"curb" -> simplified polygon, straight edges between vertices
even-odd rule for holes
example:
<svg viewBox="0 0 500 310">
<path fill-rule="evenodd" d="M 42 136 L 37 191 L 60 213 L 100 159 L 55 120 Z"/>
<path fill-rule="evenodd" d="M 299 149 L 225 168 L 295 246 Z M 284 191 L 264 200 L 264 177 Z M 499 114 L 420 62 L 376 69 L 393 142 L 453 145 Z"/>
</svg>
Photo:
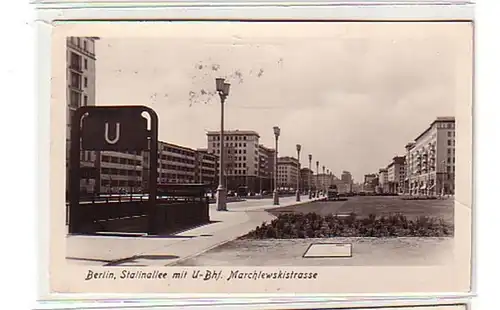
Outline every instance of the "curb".
<svg viewBox="0 0 500 310">
<path fill-rule="evenodd" d="M 180 262 L 182 262 L 200 255 L 220 246 L 221 246 L 237 239 L 244 235 L 249 233 L 249 231 L 247 231 L 247 232 L 239 234 L 238 235 L 238 236 L 233 237 L 230 239 L 222 241 L 201 251 L 191 255 L 181 258 L 174 262 L 164 265 L 167 266 L 172 266 Z M 316 201 L 321 200 L 319 199 L 316 200 L 296 202 L 287 206 L 283 206 L 286 207 L 296 206 L 298 205 Z M 265 209 L 246 211 L 244 212 L 266 212 L 273 216 L 272 217 L 276 218 L 277 217 L 273 215 L 266 211 L 266 210 L 270 208 L 263 208 Z"/>
</svg>

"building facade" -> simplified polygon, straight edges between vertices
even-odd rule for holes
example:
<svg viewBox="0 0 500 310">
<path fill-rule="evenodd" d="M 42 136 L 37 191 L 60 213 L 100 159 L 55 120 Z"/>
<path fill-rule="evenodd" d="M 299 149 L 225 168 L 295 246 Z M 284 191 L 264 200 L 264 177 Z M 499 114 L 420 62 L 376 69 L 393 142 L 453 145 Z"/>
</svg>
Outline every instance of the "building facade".
<svg viewBox="0 0 500 310">
<path fill-rule="evenodd" d="M 381 193 L 389 193 L 389 183 L 388 170 L 385 168 L 381 168 L 380 170 L 379 168 L 378 181 L 378 191 Z"/>
<path fill-rule="evenodd" d="M 96 167 L 99 172 L 97 178 L 98 189 L 97 190 L 98 193 L 140 193 L 143 189 L 142 185 L 143 171 L 143 157 L 142 152 L 122 152 L 102 151 L 97 153 Z"/>
<path fill-rule="evenodd" d="M 278 170 L 277 174 L 278 188 L 289 190 L 296 190 L 297 186 L 297 179 L 299 176 L 299 169 L 300 165 L 298 159 L 288 156 L 283 157 L 278 158 L 277 166 Z"/>
<path fill-rule="evenodd" d="M 314 188 L 314 173 L 311 169 L 307 168 L 303 168 L 301 169 L 300 170 L 300 189 L 305 192 L 308 192 Z"/>
<path fill-rule="evenodd" d="M 274 190 L 273 180 L 274 176 L 274 168 L 275 154 L 275 150 L 264 146 L 259 144 L 259 160 L 258 181 L 258 185 L 255 192 L 262 192 L 264 191 L 269 192 Z"/>
<path fill-rule="evenodd" d="M 219 175 L 218 170 L 218 156 L 207 151 L 207 149 L 197 149 L 197 156 L 195 170 L 195 180 L 199 183 L 209 185 L 212 190 L 216 190 L 218 186 Z"/>
<path fill-rule="evenodd" d="M 455 156 L 455 117 L 439 117 L 433 121 L 427 129 L 415 139 L 413 147 L 409 151 L 408 157 L 409 187 L 409 193 L 417 195 L 427 195 L 454 194 Z"/>
<path fill-rule="evenodd" d="M 405 145 L 406 154 L 405 152 L 405 161 L 404 166 L 405 164 L 404 173 L 404 182 L 403 186 L 404 188 L 403 192 L 407 195 L 411 195 L 412 194 L 410 189 L 411 181 L 412 170 L 414 169 L 412 160 L 411 159 L 412 150 L 415 146 L 415 142 L 410 142 Z"/>
<path fill-rule="evenodd" d="M 404 189 L 405 169 L 405 156 L 395 156 L 392 160 L 387 167 L 388 183 L 388 193 L 394 194 L 403 193 Z"/>
<path fill-rule="evenodd" d="M 169 184 L 173 183 L 184 184 L 189 184 L 194 183 L 207 185 L 211 189 L 215 190 L 218 185 L 218 157 L 205 149 L 198 150 L 170 143 L 158 141 L 158 157 L 157 180 L 158 184 Z M 145 189 L 149 188 L 149 161 L 150 157 L 149 152 L 143 152 L 143 167 L 142 188 Z"/>
<path fill-rule="evenodd" d="M 89 37 L 68 37 L 66 40 L 66 79 L 67 83 L 66 88 L 66 181 L 66 187 L 69 188 L 69 172 L 70 136 L 70 131 L 73 115 L 79 107 L 86 106 L 95 106 L 95 86 L 96 62 L 95 41 L 99 38 Z M 80 155 L 80 164 L 82 168 L 83 176 L 80 182 L 80 188 L 82 192 L 95 192 L 98 188 L 96 160 L 98 156 L 97 152 L 93 151 L 82 151 Z"/>
<path fill-rule="evenodd" d="M 375 192 L 376 188 L 379 184 L 379 179 L 377 174 L 366 174 L 365 176 L 364 174 L 363 191 L 366 192 L 371 193 Z"/>
<path fill-rule="evenodd" d="M 338 180 L 338 179 L 334 174 L 326 173 L 319 173 L 321 174 L 316 174 L 313 179 L 315 188 L 320 191 L 328 189 L 331 185 L 334 185 L 336 180 Z"/>
<path fill-rule="evenodd" d="M 343 187 L 343 192 L 353 192 L 353 181 L 352 174 L 348 171 L 342 171 L 341 177 L 340 182 L 341 180 L 341 184 L 338 187 L 340 193 L 340 188 Z"/>
<path fill-rule="evenodd" d="M 343 171 L 341 175 L 341 179 L 344 183 L 351 184 L 353 180 L 352 181 L 352 176 L 350 172 L 348 171 Z"/>
<path fill-rule="evenodd" d="M 274 158 L 272 155 L 274 151 L 260 146 L 259 142 L 260 136 L 257 132 L 248 130 L 233 130 L 229 131 L 225 131 L 225 139 L 224 143 L 225 149 L 224 155 L 220 153 L 221 146 L 220 135 L 220 131 L 213 131 L 207 132 L 207 151 L 218 156 L 224 156 L 224 165 L 225 185 L 228 190 L 236 190 L 241 186 L 247 187 L 248 191 L 256 193 L 264 189 L 272 187 L 272 172 L 268 171 L 274 167 Z"/>
</svg>

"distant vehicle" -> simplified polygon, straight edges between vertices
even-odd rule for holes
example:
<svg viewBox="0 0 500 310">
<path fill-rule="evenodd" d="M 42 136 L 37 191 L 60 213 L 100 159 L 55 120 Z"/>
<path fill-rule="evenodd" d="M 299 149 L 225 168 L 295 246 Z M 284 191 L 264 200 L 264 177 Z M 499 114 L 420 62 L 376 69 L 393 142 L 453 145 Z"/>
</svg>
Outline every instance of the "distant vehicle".
<svg viewBox="0 0 500 310">
<path fill-rule="evenodd" d="M 338 190 L 336 185 L 331 185 L 327 190 L 327 199 L 330 200 L 338 200 L 339 198 Z"/>
<path fill-rule="evenodd" d="M 237 191 L 237 195 L 241 197 L 245 197 L 248 196 L 249 193 L 248 188 L 247 186 L 242 186 L 238 187 Z"/>
</svg>

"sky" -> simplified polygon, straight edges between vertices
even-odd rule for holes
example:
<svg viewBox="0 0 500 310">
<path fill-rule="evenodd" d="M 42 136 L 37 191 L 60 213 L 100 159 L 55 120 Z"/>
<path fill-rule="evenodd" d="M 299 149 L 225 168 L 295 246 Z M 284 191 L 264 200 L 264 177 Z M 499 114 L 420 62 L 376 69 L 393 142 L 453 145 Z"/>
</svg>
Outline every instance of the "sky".
<svg viewBox="0 0 500 310">
<path fill-rule="evenodd" d="M 96 43 L 96 105 L 144 105 L 152 107 L 159 116 L 159 140 L 194 148 L 207 147 L 206 131 L 220 129 L 220 101 L 215 92 L 215 77 L 225 77 L 232 85 L 225 106 L 225 129 L 255 130 L 260 134 L 260 143 L 270 147 L 274 146 L 273 125 L 281 128 L 279 156 L 296 156 L 296 144 L 302 144 L 301 163 L 305 168 L 308 164 L 307 154 L 313 154 L 313 168 L 316 160 L 339 176 L 343 170 L 350 171 L 356 181 L 362 181 L 363 175 L 388 165 L 394 156 L 403 155 L 405 143 L 414 140 L 437 116 L 454 116 L 457 77 L 454 73 L 458 48 L 464 47 L 464 36 L 457 35 L 457 27 L 444 23 L 436 24 L 342 23 L 294 24 L 262 27 L 244 23 L 235 26 L 192 24 L 156 36 L 124 35 L 111 37 L 102 36 Z"/>
</svg>

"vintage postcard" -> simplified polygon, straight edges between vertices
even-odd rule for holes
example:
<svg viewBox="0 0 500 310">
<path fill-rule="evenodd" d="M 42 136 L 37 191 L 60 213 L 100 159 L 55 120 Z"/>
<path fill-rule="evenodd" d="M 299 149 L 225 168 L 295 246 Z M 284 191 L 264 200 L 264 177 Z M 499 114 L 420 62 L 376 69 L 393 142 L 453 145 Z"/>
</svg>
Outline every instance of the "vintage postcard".
<svg viewBox="0 0 500 310">
<path fill-rule="evenodd" d="M 51 139 L 50 192 L 51 197 L 50 288 L 53 293 L 321 293 L 344 295 L 407 293 L 468 293 L 471 284 L 472 182 L 473 26 L 470 22 L 272 22 L 71 23 L 55 23 L 52 39 Z"/>
</svg>

